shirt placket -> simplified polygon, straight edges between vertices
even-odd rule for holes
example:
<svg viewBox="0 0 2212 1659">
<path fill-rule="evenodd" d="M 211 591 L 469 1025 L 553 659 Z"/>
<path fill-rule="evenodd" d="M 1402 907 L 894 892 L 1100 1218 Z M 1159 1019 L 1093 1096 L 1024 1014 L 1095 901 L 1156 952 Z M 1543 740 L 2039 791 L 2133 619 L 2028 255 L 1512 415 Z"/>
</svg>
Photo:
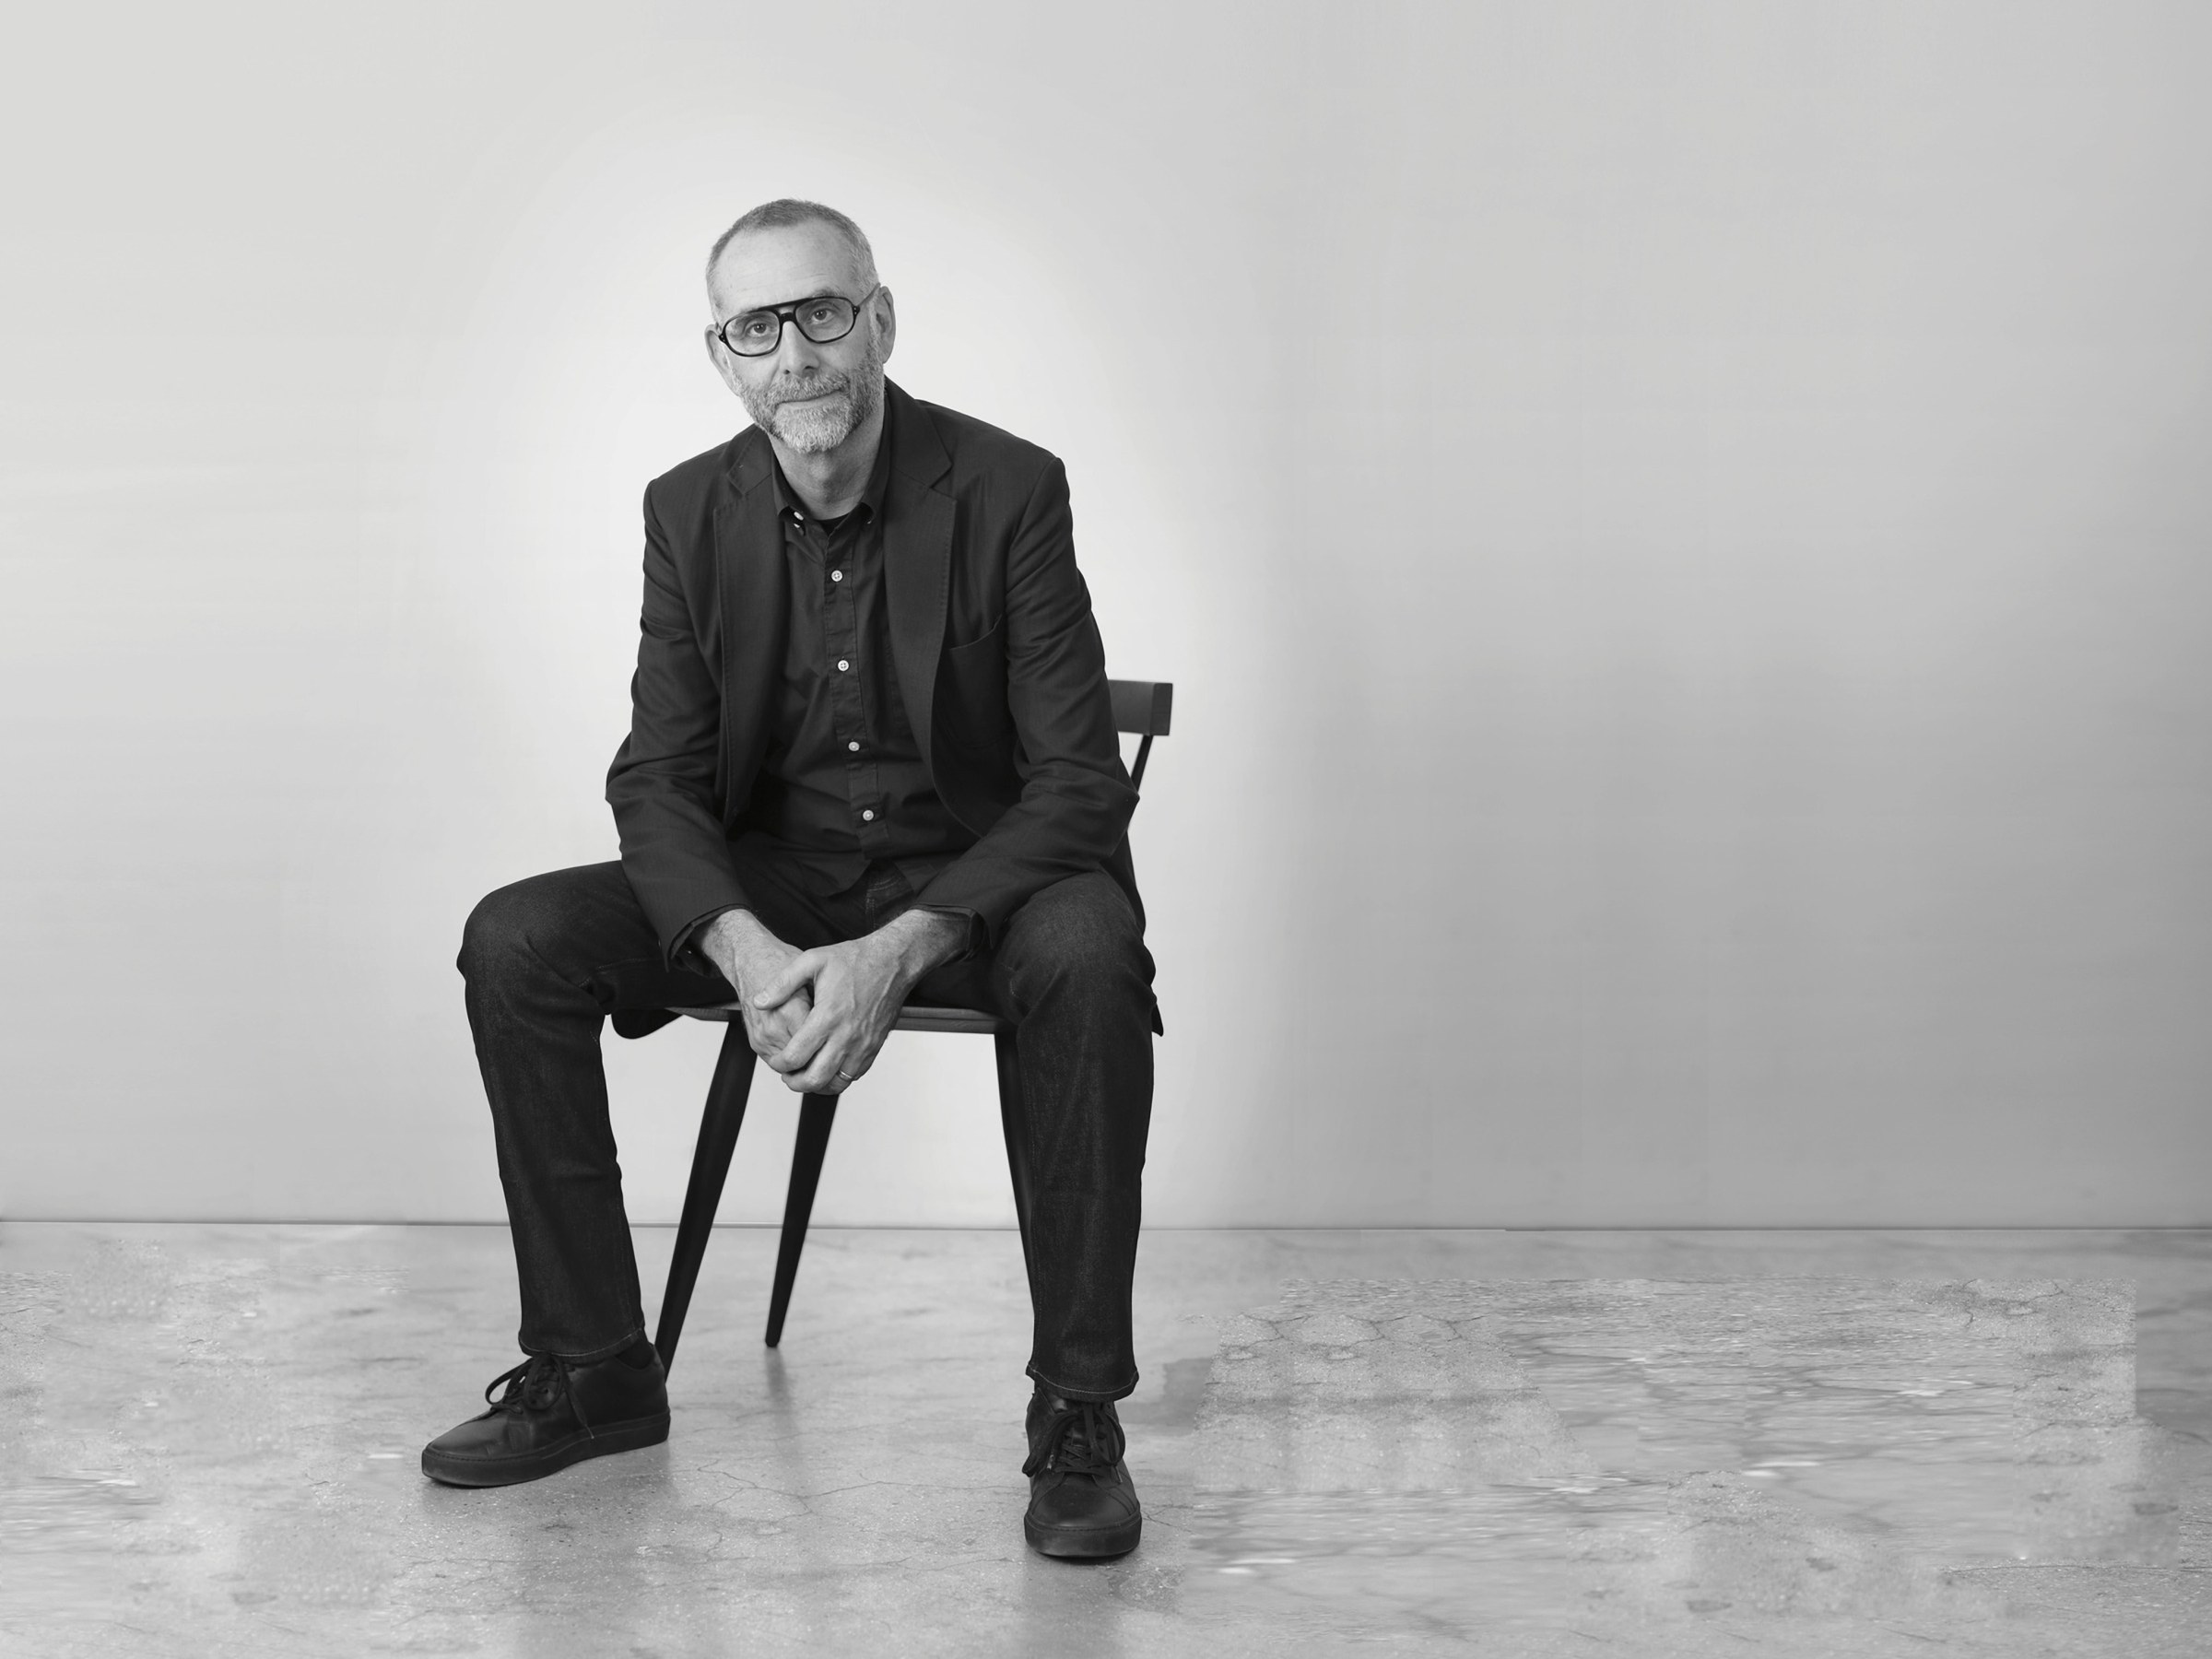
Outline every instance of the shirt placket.
<svg viewBox="0 0 2212 1659">
<path fill-rule="evenodd" d="M 821 565 L 826 592 L 822 610 L 826 660 L 831 669 L 831 705 L 834 736 L 845 754 L 849 807 L 853 831 L 863 850 L 872 857 L 884 856 L 889 844 L 874 738 L 868 730 L 865 712 L 868 702 L 864 677 L 877 671 L 862 655 L 857 598 L 858 580 L 850 563 L 859 536 L 849 529 L 822 549 Z"/>
</svg>

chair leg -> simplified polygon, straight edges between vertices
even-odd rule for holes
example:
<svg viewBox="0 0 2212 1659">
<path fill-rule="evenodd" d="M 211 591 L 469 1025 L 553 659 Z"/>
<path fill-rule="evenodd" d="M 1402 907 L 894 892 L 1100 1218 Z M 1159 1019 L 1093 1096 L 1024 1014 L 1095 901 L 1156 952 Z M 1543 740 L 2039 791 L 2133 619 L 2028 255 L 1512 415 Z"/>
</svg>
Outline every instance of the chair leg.
<svg viewBox="0 0 2212 1659">
<path fill-rule="evenodd" d="M 654 1342 L 665 1368 L 671 1368 L 745 1112 L 756 1063 L 742 1020 L 733 1019 L 727 1027 L 704 1110 Z"/>
<path fill-rule="evenodd" d="M 1032 1202 L 1031 1162 L 1023 1091 L 1018 1066 L 1015 1034 L 1002 1031 L 994 1035 L 1002 1124 L 1026 1272 L 1033 1271 L 1030 1259 L 1030 1234 Z"/>
<path fill-rule="evenodd" d="M 779 1347 L 815 1196 L 834 1122 L 837 1096 L 807 1094 L 803 1099 L 765 1337 L 766 1347 Z"/>
</svg>

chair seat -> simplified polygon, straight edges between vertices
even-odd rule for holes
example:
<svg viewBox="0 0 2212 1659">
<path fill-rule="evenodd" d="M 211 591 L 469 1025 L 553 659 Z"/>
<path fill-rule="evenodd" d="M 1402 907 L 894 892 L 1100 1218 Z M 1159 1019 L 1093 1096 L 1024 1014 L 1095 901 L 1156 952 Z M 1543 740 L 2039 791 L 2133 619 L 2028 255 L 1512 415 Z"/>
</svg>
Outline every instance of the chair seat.
<svg viewBox="0 0 2212 1659">
<path fill-rule="evenodd" d="M 1012 1025 L 994 1015 L 966 1008 L 911 1003 L 904 1006 L 893 1029 L 898 1030 L 994 1035 L 1013 1030 Z M 676 1014 L 704 1020 L 727 1022 L 742 1014 L 742 1005 L 735 1002 L 709 1006 L 675 1008 Z"/>
</svg>

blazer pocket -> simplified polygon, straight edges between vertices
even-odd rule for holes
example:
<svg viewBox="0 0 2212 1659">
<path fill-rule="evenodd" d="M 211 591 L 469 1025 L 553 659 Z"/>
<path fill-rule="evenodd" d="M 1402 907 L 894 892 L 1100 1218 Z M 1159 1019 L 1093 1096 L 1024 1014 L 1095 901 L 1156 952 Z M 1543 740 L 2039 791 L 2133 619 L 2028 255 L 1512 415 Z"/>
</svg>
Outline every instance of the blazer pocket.
<svg viewBox="0 0 2212 1659">
<path fill-rule="evenodd" d="M 1002 622 L 973 641 L 946 647 L 942 661 L 942 682 L 935 720 L 940 735 L 967 747 L 990 747 L 1001 741 L 1012 725 L 1007 692 L 1005 626 Z"/>
</svg>

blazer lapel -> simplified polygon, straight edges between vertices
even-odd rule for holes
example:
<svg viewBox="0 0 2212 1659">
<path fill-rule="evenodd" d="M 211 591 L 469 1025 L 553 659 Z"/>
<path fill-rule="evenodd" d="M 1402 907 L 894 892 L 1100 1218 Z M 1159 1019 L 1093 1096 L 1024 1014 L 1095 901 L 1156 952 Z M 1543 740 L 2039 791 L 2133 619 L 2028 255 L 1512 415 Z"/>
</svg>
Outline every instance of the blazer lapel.
<svg viewBox="0 0 2212 1659">
<path fill-rule="evenodd" d="M 887 382 L 887 437 L 892 445 L 892 473 L 887 490 L 883 541 L 888 613 L 898 681 L 925 769 L 931 769 L 935 685 L 944 641 L 955 516 L 954 500 L 935 487 L 949 469 L 949 460 L 930 421 L 903 391 Z"/>
<path fill-rule="evenodd" d="M 775 491 L 770 481 L 773 455 L 764 437 L 755 429 L 728 472 L 714 513 L 715 555 L 721 596 L 724 753 L 728 769 L 727 810 L 734 815 L 746 805 L 773 724 L 773 701 L 782 679 L 789 617 L 788 572 L 775 513 Z"/>
</svg>

